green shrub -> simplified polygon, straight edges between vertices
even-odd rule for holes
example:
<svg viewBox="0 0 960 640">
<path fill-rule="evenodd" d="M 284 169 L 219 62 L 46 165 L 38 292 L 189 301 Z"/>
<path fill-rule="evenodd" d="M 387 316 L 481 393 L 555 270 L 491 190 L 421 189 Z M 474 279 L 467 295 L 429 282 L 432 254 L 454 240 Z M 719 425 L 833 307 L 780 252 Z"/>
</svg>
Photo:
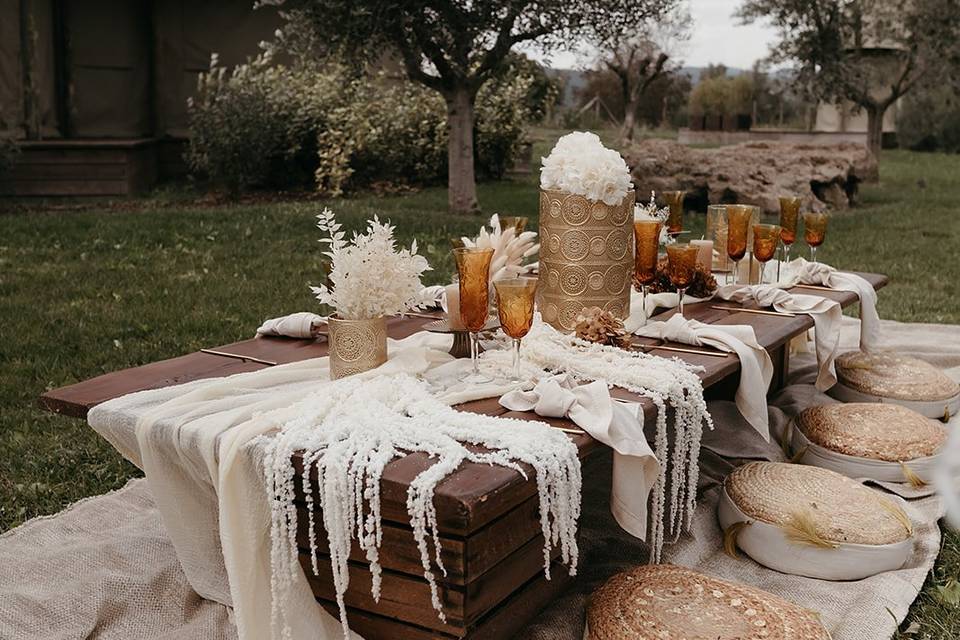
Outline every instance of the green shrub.
<svg viewBox="0 0 960 640">
<path fill-rule="evenodd" d="M 361 75 L 351 68 L 330 61 L 322 66 L 303 63 L 289 67 L 273 64 L 270 55 L 265 54 L 228 72 L 213 59 L 209 72 L 200 77 L 197 96 L 190 103 L 191 141 L 187 157 L 193 171 L 233 190 L 251 187 L 280 187 L 313 183 L 318 190 L 331 196 L 374 182 L 421 184 L 441 182 L 446 174 L 447 153 L 446 110 L 442 96 L 418 84 L 385 75 Z M 524 125 L 546 108 L 530 100 L 535 77 L 523 71 L 487 82 L 477 96 L 475 150 L 478 176 L 493 178 L 501 177 L 524 143 Z M 542 92 L 545 100 L 551 98 L 550 92 Z"/>
<path fill-rule="evenodd" d="M 949 86 L 940 86 L 933 88 L 922 87 L 906 96 L 897 121 L 898 140 L 901 147 L 921 151 L 943 151 L 953 153 L 960 153 L 960 96 L 954 88 Z"/>
</svg>

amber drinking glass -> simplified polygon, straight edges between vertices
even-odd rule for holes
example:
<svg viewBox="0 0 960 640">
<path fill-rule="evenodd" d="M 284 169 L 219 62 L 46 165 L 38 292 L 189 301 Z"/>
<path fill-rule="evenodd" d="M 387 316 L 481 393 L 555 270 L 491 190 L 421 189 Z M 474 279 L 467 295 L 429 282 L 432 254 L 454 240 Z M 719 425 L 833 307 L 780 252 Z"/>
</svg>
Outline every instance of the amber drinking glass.
<svg viewBox="0 0 960 640">
<path fill-rule="evenodd" d="M 760 264 L 759 282 L 763 284 L 764 268 L 767 262 L 773 258 L 776 253 L 781 237 L 781 228 L 779 225 L 767 224 L 758 224 L 753 226 L 753 255 Z"/>
<path fill-rule="evenodd" d="M 465 382 L 477 384 L 492 381 L 492 378 L 481 373 L 478 365 L 479 343 L 479 333 L 487 323 L 489 315 L 489 270 L 494 251 L 492 248 L 458 248 L 453 250 L 457 266 L 459 281 L 459 305 L 461 322 L 470 333 L 472 370 L 461 379 Z"/>
<path fill-rule="evenodd" d="M 733 284 L 737 284 L 739 268 L 739 263 L 746 254 L 750 224 L 756 207 L 749 205 L 726 205 L 728 223 L 727 246 L 727 255 L 733 262 Z"/>
<path fill-rule="evenodd" d="M 693 279 L 699 248 L 688 243 L 678 243 L 667 246 L 668 265 L 667 270 L 671 282 L 677 289 L 679 297 L 678 307 L 680 316 L 683 317 L 683 298 L 686 289 Z"/>
<path fill-rule="evenodd" d="M 504 231 L 509 228 L 513 228 L 516 236 L 518 236 L 525 231 L 527 225 L 529 220 L 528 217 L 522 216 L 500 216 L 499 221 L 501 231 Z"/>
<path fill-rule="evenodd" d="M 495 281 L 494 285 L 497 302 L 497 306 L 501 327 L 506 334 L 513 339 L 513 373 L 512 382 L 523 382 L 520 372 L 520 346 L 522 338 L 528 333 L 532 325 L 537 284 L 537 278 L 514 278 Z"/>
<path fill-rule="evenodd" d="M 783 262 L 789 262 L 791 245 L 795 242 L 799 215 L 799 211 L 801 204 L 801 198 L 793 196 L 779 196 L 780 216 L 779 221 L 781 229 L 781 238 L 782 242 L 781 253 Z M 778 263 L 777 278 L 779 281 L 780 273 L 780 268 Z"/>
<path fill-rule="evenodd" d="M 669 234 L 677 234 L 683 231 L 683 207 L 685 195 L 685 191 L 662 191 L 661 195 L 664 201 L 669 207 L 670 212 L 667 221 L 667 229 Z"/>
<path fill-rule="evenodd" d="M 644 320 L 645 325 L 647 321 L 647 314 L 645 304 L 649 286 L 655 279 L 657 266 L 660 237 L 663 225 L 660 221 L 651 219 L 643 219 L 634 221 L 635 243 L 635 281 L 641 285 Z"/>
<path fill-rule="evenodd" d="M 828 217 L 826 213 L 818 212 L 805 212 L 803 216 L 805 240 L 810 247 L 811 253 L 811 262 L 817 262 L 816 257 L 817 248 L 824 242 L 828 223 Z"/>
</svg>

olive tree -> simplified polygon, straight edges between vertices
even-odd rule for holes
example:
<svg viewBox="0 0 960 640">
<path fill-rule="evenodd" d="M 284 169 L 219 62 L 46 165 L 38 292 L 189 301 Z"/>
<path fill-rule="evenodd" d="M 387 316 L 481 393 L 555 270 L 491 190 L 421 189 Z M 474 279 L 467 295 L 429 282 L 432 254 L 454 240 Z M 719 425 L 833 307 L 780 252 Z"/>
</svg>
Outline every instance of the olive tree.
<svg viewBox="0 0 960 640">
<path fill-rule="evenodd" d="M 648 21 L 660 19 L 678 0 L 408 0 L 401 2 L 386 0 L 262 0 L 279 6 L 292 33 L 310 32 L 315 41 L 344 52 L 354 59 L 382 59 L 385 51 L 399 59 L 408 78 L 442 94 L 447 108 L 449 209 L 453 212 L 468 212 L 478 209 L 474 167 L 474 104 L 478 90 L 503 67 L 512 48 L 525 43 L 544 48 L 559 48 L 585 41 L 603 40 L 610 34 L 642 28 Z"/>
</svg>

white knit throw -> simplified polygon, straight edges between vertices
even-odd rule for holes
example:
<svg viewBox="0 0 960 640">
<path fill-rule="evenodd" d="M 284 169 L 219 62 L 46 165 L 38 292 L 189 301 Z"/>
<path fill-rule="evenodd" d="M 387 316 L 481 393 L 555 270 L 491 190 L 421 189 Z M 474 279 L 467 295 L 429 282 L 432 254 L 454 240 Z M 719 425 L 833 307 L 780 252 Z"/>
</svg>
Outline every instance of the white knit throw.
<svg viewBox="0 0 960 640">
<path fill-rule="evenodd" d="M 285 638 L 289 636 L 289 620 L 299 612 L 285 609 L 292 574 L 298 572 L 297 515 L 294 500 L 294 470 L 290 456 L 302 452 L 304 495 L 307 501 L 313 572 L 318 573 L 314 528 L 316 509 L 313 499 L 311 470 L 316 468 L 319 505 L 329 541 L 329 551 L 341 621 L 347 635 L 344 596 L 349 582 L 348 561 L 352 539 L 356 539 L 370 564 L 373 597 L 379 600 L 381 579 L 378 553 L 382 538 L 380 479 L 387 462 L 408 452 L 424 452 L 435 462 L 414 478 L 408 489 L 407 508 L 434 606 L 440 618 L 444 619 L 426 537 L 432 538 L 435 564 L 445 576 L 433 495 L 436 485 L 465 461 L 506 466 L 523 474 L 522 462 L 535 469 L 544 542 L 544 571 L 549 580 L 552 548 L 559 543 L 562 560 L 575 575 L 578 554 L 576 536 L 580 507 L 581 474 L 577 448 L 564 433 L 541 422 L 500 418 L 457 411 L 430 395 L 423 383 L 406 374 L 363 379 L 347 378 L 327 385 L 300 403 L 296 417 L 280 427 L 280 433 L 266 440 L 265 476 L 272 496 L 271 551 L 274 625 L 282 627 Z M 470 451 L 466 444 L 483 446 L 483 452 Z"/>
<path fill-rule="evenodd" d="M 697 374 L 702 368 L 687 364 L 677 358 L 668 359 L 589 342 L 561 333 L 538 319 L 522 342 L 522 357 L 538 367 L 555 372 L 566 372 L 582 380 L 602 380 L 651 399 L 657 408 L 656 433 L 654 446 L 656 457 L 661 463 L 661 472 L 654 490 L 650 521 L 650 562 L 659 563 L 666 531 L 675 542 L 683 528 L 689 528 L 696 503 L 699 452 L 703 425 L 714 428 L 704 400 L 702 384 Z M 669 523 L 665 521 L 666 475 L 669 446 L 667 434 L 667 403 L 674 409 L 674 445 L 669 467 L 671 471 Z"/>
</svg>

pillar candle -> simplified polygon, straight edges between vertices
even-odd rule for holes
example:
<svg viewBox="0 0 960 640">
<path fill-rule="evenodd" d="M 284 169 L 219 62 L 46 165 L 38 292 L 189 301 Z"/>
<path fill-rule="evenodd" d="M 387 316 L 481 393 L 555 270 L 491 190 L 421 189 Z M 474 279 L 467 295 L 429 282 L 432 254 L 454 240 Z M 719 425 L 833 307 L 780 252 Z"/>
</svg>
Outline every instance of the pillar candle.
<svg viewBox="0 0 960 640">
<path fill-rule="evenodd" d="M 460 319 L 460 312 L 459 283 L 454 283 L 445 286 L 445 295 L 448 325 L 453 330 L 466 330 Z"/>
<path fill-rule="evenodd" d="M 702 239 L 699 240 L 695 239 L 690 241 L 690 244 L 698 247 L 697 263 L 701 265 L 708 275 L 712 272 L 713 254 L 714 241 L 710 240 Z"/>
</svg>

